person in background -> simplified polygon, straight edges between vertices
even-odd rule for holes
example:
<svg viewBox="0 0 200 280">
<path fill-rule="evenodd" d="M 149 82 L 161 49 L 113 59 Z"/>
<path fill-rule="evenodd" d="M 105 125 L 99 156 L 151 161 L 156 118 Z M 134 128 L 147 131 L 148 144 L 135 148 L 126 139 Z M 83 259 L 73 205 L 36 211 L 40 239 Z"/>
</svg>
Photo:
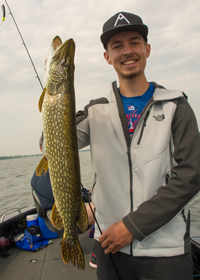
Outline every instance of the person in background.
<svg viewBox="0 0 200 280">
<path fill-rule="evenodd" d="M 96 210 L 96 218 L 103 233 L 102 236 L 95 223 L 95 239 L 94 252 L 98 262 L 97 271 L 98 280 L 117 280 L 121 279 L 132 280 L 192 280 L 193 267 L 190 252 L 190 217 L 188 204 L 198 193 L 200 189 L 200 137 L 195 116 L 189 104 L 185 95 L 182 91 L 168 90 L 154 82 L 148 82 L 145 75 L 146 62 L 151 52 L 151 47 L 148 41 L 148 28 L 139 16 L 125 12 L 119 12 L 107 20 L 104 25 L 101 40 L 105 50 L 104 57 L 107 63 L 112 66 L 118 75 L 119 83 L 113 82 L 109 94 L 105 97 L 93 100 L 81 111 L 77 112 L 77 132 L 79 149 L 90 145 L 91 151 L 94 185 L 92 191 L 92 201 Z M 117 270 L 118 276 L 111 261 L 110 254 Z"/>
<path fill-rule="evenodd" d="M 36 175 L 35 170 L 31 180 L 31 185 L 34 190 L 35 190 L 36 194 L 39 199 L 41 206 L 44 210 L 48 210 L 52 209 L 54 203 L 54 199 L 51 185 L 49 171 L 48 169 L 45 175 L 43 171 L 43 173 L 40 177 Z M 44 148 L 43 133 L 43 131 L 39 140 L 39 145 L 40 151 L 44 153 Z"/>
<path fill-rule="evenodd" d="M 44 136 L 43 135 L 43 130 L 40 138 L 39 141 L 39 148 L 42 153 L 43 151 L 43 147 L 42 149 L 43 144 L 43 140 Z"/>
</svg>

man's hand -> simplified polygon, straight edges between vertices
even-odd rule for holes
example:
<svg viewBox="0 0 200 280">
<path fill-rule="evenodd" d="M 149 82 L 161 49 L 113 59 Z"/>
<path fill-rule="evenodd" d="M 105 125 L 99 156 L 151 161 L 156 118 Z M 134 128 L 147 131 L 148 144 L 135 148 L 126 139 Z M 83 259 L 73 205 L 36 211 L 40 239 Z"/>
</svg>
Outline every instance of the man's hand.
<svg viewBox="0 0 200 280">
<path fill-rule="evenodd" d="M 99 241 L 101 244 L 102 248 L 107 249 L 103 252 L 105 252 L 105 254 L 109 254 L 111 251 L 113 254 L 117 252 L 123 247 L 129 244 L 134 238 L 133 236 L 126 227 L 122 221 L 119 222 L 114 224 L 109 227 L 102 235 L 99 239 Z"/>
</svg>

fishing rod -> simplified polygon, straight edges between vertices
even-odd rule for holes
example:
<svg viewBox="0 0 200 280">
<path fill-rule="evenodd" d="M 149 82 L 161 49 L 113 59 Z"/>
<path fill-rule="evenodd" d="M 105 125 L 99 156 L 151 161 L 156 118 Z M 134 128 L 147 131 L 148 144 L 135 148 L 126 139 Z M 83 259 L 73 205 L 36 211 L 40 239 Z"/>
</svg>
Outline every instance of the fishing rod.
<svg viewBox="0 0 200 280">
<path fill-rule="evenodd" d="M 1 9 L 3 13 L 3 16 L 2 21 L 0 25 L 1 26 L 5 20 L 5 14 L 6 16 L 5 10 L 5 6 L 3 5 L 2 4 Z"/>
<path fill-rule="evenodd" d="M 97 220 L 94 212 L 91 206 L 91 204 L 88 197 L 82 184 L 81 182 L 81 187 L 84 193 L 85 197 L 86 198 L 89 205 L 91 211 L 93 215 L 93 217 L 96 223 L 101 235 L 102 235 L 102 233 L 101 229 Z M 114 262 L 113 257 L 111 253 L 109 253 L 109 256 L 115 271 L 119 280 L 122 280 L 120 276 L 116 266 Z"/>
<path fill-rule="evenodd" d="M 5 1 L 5 2 L 9 10 L 9 12 L 11 15 L 18 31 L 23 43 L 22 43 L 24 46 L 27 52 L 31 62 L 36 74 L 36 78 L 37 78 L 42 88 L 43 91 L 43 87 L 40 79 L 36 69 L 33 62 L 27 47 L 22 36 L 17 24 L 12 13 L 6 0 Z M 5 6 L 4 8 L 4 14 L 5 12 Z"/>
</svg>

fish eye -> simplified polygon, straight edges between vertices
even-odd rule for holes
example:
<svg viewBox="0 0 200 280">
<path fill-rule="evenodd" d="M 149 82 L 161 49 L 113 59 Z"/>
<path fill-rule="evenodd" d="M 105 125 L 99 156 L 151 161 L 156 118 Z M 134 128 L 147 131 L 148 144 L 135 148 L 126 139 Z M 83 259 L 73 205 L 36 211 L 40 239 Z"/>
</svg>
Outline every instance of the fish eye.
<svg viewBox="0 0 200 280">
<path fill-rule="evenodd" d="M 61 64 L 63 67 L 67 67 L 68 65 L 67 61 L 66 61 Z"/>
</svg>

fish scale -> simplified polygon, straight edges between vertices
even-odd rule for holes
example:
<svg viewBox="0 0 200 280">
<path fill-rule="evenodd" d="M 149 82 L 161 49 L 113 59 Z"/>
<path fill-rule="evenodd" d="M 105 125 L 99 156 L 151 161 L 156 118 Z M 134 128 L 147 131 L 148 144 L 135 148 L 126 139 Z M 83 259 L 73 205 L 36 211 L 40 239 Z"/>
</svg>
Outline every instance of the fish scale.
<svg viewBox="0 0 200 280">
<path fill-rule="evenodd" d="M 41 175 L 41 171 L 49 169 L 51 182 L 55 203 L 52 210 L 52 224 L 58 229 L 64 228 L 63 240 L 61 246 L 61 252 L 64 263 L 72 262 L 74 266 L 83 269 L 85 268 L 84 256 L 76 233 L 77 223 L 83 232 L 87 229 L 88 223 L 87 213 L 82 199 L 81 192 L 80 166 L 79 161 L 76 130 L 75 107 L 75 97 L 73 81 L 74 81 L 74 57 L 75 45 L 72 38 L 61 45 L 55 52 L 50 63 L 49 74 L 46 86 L 40 98 L 39 107 L 43 114 L 43 127 L 45 146 L 45 155 L 39 164 L 36 170 L 36 175 Z"/>
</svg>

